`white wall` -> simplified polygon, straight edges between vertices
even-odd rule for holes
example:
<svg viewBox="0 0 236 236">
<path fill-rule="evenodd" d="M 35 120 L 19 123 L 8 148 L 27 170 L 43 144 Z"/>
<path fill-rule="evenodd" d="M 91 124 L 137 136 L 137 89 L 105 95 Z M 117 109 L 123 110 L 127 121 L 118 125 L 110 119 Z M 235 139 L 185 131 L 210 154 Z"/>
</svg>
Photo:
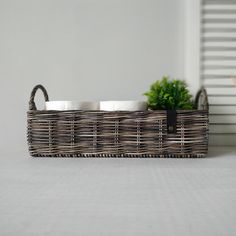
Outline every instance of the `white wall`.
<svg viewBox="0 0 236 236">
<path fill-rule="evenodd" d="M 45 85 L 52 100 L 68 100 L 145 99 L 141 94 L 149 88 L 150 83 L 158 79 L 163 75 L 168 75 L 180 78 L 184 76 L 184 0 L 50 0 L 0 0 L 0 96 L 1 100 L 0 137 L 0 149 L 21 149 L 26 148 L 26 112 L 28 108 L 28 100 L 32 87 L 39 83 Z"/>
</svg>

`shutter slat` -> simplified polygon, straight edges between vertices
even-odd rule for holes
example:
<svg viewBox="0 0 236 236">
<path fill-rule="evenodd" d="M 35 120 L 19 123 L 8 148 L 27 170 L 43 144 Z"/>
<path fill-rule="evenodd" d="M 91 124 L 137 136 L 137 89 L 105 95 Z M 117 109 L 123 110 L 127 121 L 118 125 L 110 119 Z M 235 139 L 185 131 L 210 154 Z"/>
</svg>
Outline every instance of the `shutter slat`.
<svg viewBox="0 0 236 236">
<path fill-rule="evenodd" d="M 232 124 L 236 123 L 236 115 L 227 115 L 227 116 L 223 114 L 220 115 L 210 114 L 209 119 L 209 121 L 212 125 L 212 123 L 227 124 Z"/>
<path fill-rule="evenodd" d="M 232 15 L 236 14 L 236 9 L 204 9 L 202 10 L 203 16 L 210 14 L 213 15 L 217 14 L 218 16 L 222 14 L 225 15 Z"/>
<path fill-rule="evenodd" d="M 236 60 L 226 60 L 222 59 L 224 60 L 205 60 L 204 65 L 205 68 L 210 68 L 208 67 L 215 68 L 213 67 L 220 68 L 221 68 L 221 66 L 232 66 L 233 69 L 234 68 L 236 67 Z M 226 67 L 222 67 L 224 68 Z M 232 68 L 230 67 L 228 67 L 230 68 Z"/>
<path fill-rule="evenodd" d="M 232 33 L 236 32 L 236 28 L 228 28 L 230 27 L 224 28 L 218 27 L 214 26 L 216 27 L 206 27 L 202 29 L 203 33 L 207 33 L 205 32 L 212 33 Z"/>
<path fill-rule="evenodd" d="M 211 74 L 207 74 L 209 75 L 205 75 L 204 78 L 205 79 L 220 79 L 218 80 L 223 79 L 231 79 L 232 81 L 233 76 L 231 75 L 221 75 Z"/>
<path fill-rule="evenodd" d="M 216 20 L 221 19 L 236 19 L 236 15 L 235 12 L 231 13 L 228 12 L 224 14 L 222 13 L 218 14 L 220 13 L 207 13 L 203 15 L 203 21 L 206 22 L 207 22 L 208 19 L 218 19 Z"/>
<path fill-rule="evenodd" d="M 225 96 L 219 97 L 211 97 L 210 95 L 209 99 L 209 103 L 212 105 L 232 105 L 230 104 L 235 105 L 236 103 L 236 99 L 232 99 L 232 97 L 223 97 Z M 236 123 L 236 120 L 235 121 Z"/>
<path fill-rule="evenodd" d="M 227 51 L 231 51 L 232 53 L 232 51 L 236 52 L 236 47 L 228 46 L 207 46 L 203 45 L 202 48 L 204 51 L 220 51 L 218 52 L 222 51 L 225 52 Z"/>
<path fill-rule="evenodd" d="M 212 125 L 210 124 L 209 128 L 209 132 L 212 133 L 224 133 L 222 134 L 229 133 L 235 133 L 236 135 L 236 124 L 218 124 L 218 125 L 216 124 Z"/>
<path fill-rule="evenodd" d="M 206 64 L 208 60 L 209 61 L 221 61 L 222 64 L 222 62 L 225 63 L 229 63 L 226 61 L 234 61 L 235 63 L 236 59 L 236 56 L 222 56 L 216 55 L 212 55 L 210 56 L 202 56 L 202 60 L 203 60 L 207 61 L 205 62 Z"/>
<path fill-rule="evenodd" d="M 222 37 L 222 32 L 211 32 L 205 31 L 202 36 L 203 37 L 202 40 L 205 41 L 225 41 L 227 40 L 232 41 L 231 37 L 234 41 L 235 39 L 235 34 L 236 30 L 235 32 L 224 32 L 224 37 Z"/>
<path fill-rule="evenodd" d="M 214 56 L 229 57 L 236 57 L 236 50 L 234 51 L 210 51 L 204 50 L 206 51 L 202 51 L 202 57 L 209 56 Z"/>
<path fill-rule="evenodd" d="M 236 5 L 235 1 L 230 4 L 222 3 L 222 1 L 225 1 L 223 0 L 220 2 L 223 4 L 203 4 L 203 10 L 214 10 L 212 9 L 217 10 L 236 10 Z"/>
<path fill-rule="evenodd" d="M 211 114 L 235 114 L 236 116 L 236 105 L 229 105 L 225 106 L 227 105 L 216 106 L 210 105 L 209 110 Z"/>
<path fill-rule="evenodd" d="M 219 23 L 215 24 L 217 23 L 208 22 L 206 23 L 202 22 L 203 25 L 204 23 L 204 28 L 223 28 L 227 29 L 236 28 L 236 23 L 227 23 L 223 22 Z"/>
<path fill-rule="evenodd" d="M 235 35 L 231 34 L 233 35 L 230 37 L 218 37 L 220 36 L 214 37 L 203 37 L 202 42 L 203 40 L 204 45 L 206 45 L 206 47 L 209 43 L 209 46 L 213 45 L 214 47 L 214 44 L 219 43 L 227 43 L 227 47 L 228 45 L 232 46 L 231 44 L 236 42 L 236 38 Z"/>
<path fill-rule="evenodd" d="M 223 6 L 232 5 L 236 4 L 236 1 L 234 0 L 205 0 L 204 3 L 205 1 L 205 5 L 210 5 L 214 6 L 215 5 L 219 5 L 223 7 Z"/>
<path fill-rule="evenodd" d="M 236 48 L 236 39 L 229 38 L 232 40 L 230 41 L 226 41 L 228 40 L 222 41 L 205 41 L 203 42 L 203 46 L 204 48 L 211 47 L 223 47 L 221 48 L 227 47 Z"/>
<path fill-rule="evenodd" d="M 211 74 L 222 76 L 229 76 L 233 77 L 234 75 L 234 78 L 236 74 L 236 70 L 234 69 L 209 69 L 203 68 L 203 74 L 207 76 L 208 75 L 213 75 Z"/>
<path fill-rule="evenodd" d="M 210 96 L 212 94 L 227 95 L 236 95 L 236 88 L 234 87 L 230 88 L 221 87 L 217 88 L 207 88 L 207 92 Z M 235 101 L 236 103 L 236 98 Z"/>
<path fill-rule="evenodd" d="M 221 24 L 234 24 L 236 23 L 236 19 L 234 18 L 207 18 L 202 20 L 204 24 L 209 24 L 207 23 L 212 24 L 218 24 L 216 25 Z"/>
<path fill-rule="evenodd" d="M 220 85 L 234 86 L 234 81 L 231 79 L 225 78 L 227 79 L 217 79 L 211 78 L 213 79 L 205 79 L 203 82 L 204 86 L 215 85 L 222 86 Z"/>
<path fill-rule="evenodd" d="M 209 141 L 209 145 L 215 145 L 219 146 L 217 145 L 233 146 L 235 145 L 236 135 L 236 134 L 210 134 Z"/>
</svg>

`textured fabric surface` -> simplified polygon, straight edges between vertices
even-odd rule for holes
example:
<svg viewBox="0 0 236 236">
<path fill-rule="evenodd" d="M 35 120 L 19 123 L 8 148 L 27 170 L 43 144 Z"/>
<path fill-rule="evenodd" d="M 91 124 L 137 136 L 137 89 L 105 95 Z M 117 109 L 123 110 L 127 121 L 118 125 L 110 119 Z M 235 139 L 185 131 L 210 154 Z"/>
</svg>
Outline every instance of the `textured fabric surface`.
<svg viewBox="0 0 236 236">
<path fill-rule="evenodd" d="M 206 159 L 118 159 L 112 158 L 96 159 L 60 158 L 62 159 L 30 158 L 27 152 L 10 153 L 2 153 L 0 157 L 0 235 L 49 236 L 77 235 L 82 236 L 116 236 L 120 235 L 151 236 L 155 235 L 168 236 L 200 236 L 236 236 L 236 148 L 211 147 L 209 155 Z"/>
</svg>

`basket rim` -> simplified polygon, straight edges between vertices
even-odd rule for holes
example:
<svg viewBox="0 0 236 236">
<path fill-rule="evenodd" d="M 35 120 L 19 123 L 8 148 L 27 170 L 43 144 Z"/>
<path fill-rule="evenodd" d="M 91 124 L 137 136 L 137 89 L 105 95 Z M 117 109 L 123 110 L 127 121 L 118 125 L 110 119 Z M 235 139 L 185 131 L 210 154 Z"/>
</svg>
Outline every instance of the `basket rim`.
<svg viewBox="0 0 236 236">
<path fill-rule="evenodd" d="M 164 110 L 154 110 L 136 111 L 114 111 L 96 110 L 28 110 L 27 113 L 73 113 L 77 112 L 81 113 L 85 112 L 86 113 L 122 113 L 131 113 L 129 114 L 136 113 L 141 113 L 145 114 L 152 113 L 165 113 L 169 110 L 162 109 Z M 208 112 L 208 110 L 206 109 L 202 110 L 194 109 L 188 109 L 190 110 L 184 109 L 186 110 L 180 109 L 176 109 L 178 110 L 173 110 L 177 112 L 177 113 L 186 112 L 184 113 L 197 112 Z"/>
</svg>

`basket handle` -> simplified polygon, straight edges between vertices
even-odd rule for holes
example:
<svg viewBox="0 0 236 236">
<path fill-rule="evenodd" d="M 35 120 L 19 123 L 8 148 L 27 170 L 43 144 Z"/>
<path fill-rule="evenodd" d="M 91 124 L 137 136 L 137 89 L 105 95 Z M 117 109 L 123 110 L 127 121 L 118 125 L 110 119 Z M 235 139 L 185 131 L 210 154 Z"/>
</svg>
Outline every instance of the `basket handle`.
<svg viewBox="0 0 236 236">
<path fill-rule="evenodd" d="M 29 110 L 37 110 L 37 108 L 34 101 L 35 95 L 38 89 L 40 89 L 43 93 L 45 100 L 45 101 L 49 101 L 49 99 L 48 94 L 46 90 L 43 86 L 39 84 L 40 85 L 36 85 L 33 89 L 31 93 L 29 104 Z"/>
<path fill-rule="evenodd" d="M 209 110 L 208 96 L 205 88 L 203 86 L 198 92 L 196 95 L 195 104 L 197 109 L 200 110 Z"/>
</svg>

